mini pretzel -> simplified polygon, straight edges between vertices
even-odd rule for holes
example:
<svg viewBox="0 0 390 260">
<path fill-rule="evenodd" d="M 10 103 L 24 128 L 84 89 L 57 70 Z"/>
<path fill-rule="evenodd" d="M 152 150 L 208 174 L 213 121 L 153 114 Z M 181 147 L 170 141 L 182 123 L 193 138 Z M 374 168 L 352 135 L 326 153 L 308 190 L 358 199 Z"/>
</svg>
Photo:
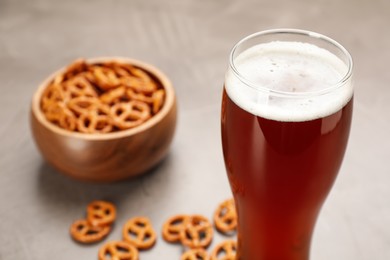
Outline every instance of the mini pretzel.
<svg viewBox="0 0 390 260">
<path fill-rule="evenodd" d="M 73 239 L 79 242 L 84 243 L 92 243 L 97 242 L 101 240 L 105 237 L 107 236 L 111 229 L 111 227 L 109 226 L 91 226 L 89 222 L 86 220 L 77 220 L 72 224 L 70 229 L 70 233 Z"/>
<path fill-rule="evenodd" d="M 212 226 L 208 220 L 208 219 L 200 215 L 194 215 L 187 218 L 184 222 L 184 228 L 180 230 L 180 239 L 182 244 L 190 248 L 197 248 L 202 247 L 204 248 L 209 246 L 212 240 L 213 235 L 213 231 Z"/>
<path fill-rule="evenodd" d="M 136 77 L 130 76 L 124 76 L 126 77 L 121 77 L 120 80 L 121 84 L 136 91 L 137 92 L 146 94 L 150 94 L 154 92 L 157 88 L 154 82 L 152 81 L 145 81 Z"/>
<path fill-rule="evenodd" d="M 152 80 L 150 76 L 144 71 L 140 69 L 130 65 L 127 65 L 128 70 L 135 76 L 140 79 L 144 82 L 152 82 Z"/>
<path fill-rule="evenodd" d="M 227 240 L 227 241 L 222 242 L 215 247 L 211 254 L 211 256 L 210 260 L 236 260 L 237 245 L 236 241 L 231 240 Z"/>
<path fill-rule="evenodd" d="M 150 111 L 150 107 L 146 104 L 142 102 L 136 101 L 118 103 L 111 107 L 111 114 L 113 121 L 114 125 L 121 129 L 128 129 L 139 125 L 149 119 L 151 115 Z"/>
<path fill-rule="evenodd" d="M 124 241 L 112 241 L 107 243 L 101 247 L 98 253 L 98 256 L 99 260 L 138 260 L 139 258 L 139 254 L 137 249 L 132 245 Z"/>
<path fill-rule="evenodd" d="M 144 82 L 149 82 L 153 81 L 151 77 L 148 73 L 132 65 L 125 63 L 112 63 L 110 64 L 117 73 L 118 75 L 123 76 L 131 76 L 139 79 Z"/>
<path fill-rule="evenodd" d="M 161 88 L 155 78 L 145 70 L 125 63 L 115 62 L 110 62 L 94 64 L 88 64 L 84 59 L 79 59 L 66 68 L 63 73 L 58 73 L 48 85 L 42 95 L 40 106 L 47 119 L 62 128 L 72 131 L 77 131 L 83 133 L 104 133 L 133 128 L 145 122 L 160 110 L 164 102 L 165 90 Z"/>
<path fill-rule="evenodd" d="M 164 223 L 162 233 L 163 238 L 168 242 L 176 242 L 180 241 L 180 232 L 184 227 L 183 222 L 189 217 L 186 215 L 177 215 L 170 218 Z"/>
<path fill-rule="evenodd" d="M 99 87 L 100 88 L 105 91 L 117 87 L 120 83 L 120 81 L 114 71 L 108 68 L 99 66 L 92 66 L 91 70 L 96 80 L 96 82 Z"/>
<path fill-rule="evenodd" d="M 128 69 L 125 65 L 117 62 L 110 62 L 105 65 L 111 68 L 115 71 L 116 75 L 120 77 L 129 76 L 131 75 L 129 70 Z"/>
<path fill-rule="evenodd" d="M 237 215 L 234 202 L 234 199 L 228 199 L 220 204 L 214 214 L 214 222 L 217 229 L 218 230 L 223 233 L 227 233 L 232 231 L 236 229 L 237 225 Z"/>
<path fill-rule="evenodd" d="M 73 131 L 76 129 L 77 124 L 77 120 L 73 113 L 68 109 L 66 108 L 65 107 L 59 117 L 59 125 L 63 128 L 68 130 Z"/>
<path fill-rule="evenodd" d="M 194 249 L 191 249 L 187 251 L 181 256 L 181 260 L 206 260 L 210 259 L 208 257 L 207 251 L 202 248 L 198 248 Z"/>
<path fill-rule="evenodd" d="M 85 60 L 83 59 L 78 59 L 68 66 L 63 74 L 61 75 L 62 79 L 67 79 L 71 78 L 80 73 L 86 70 L 88 66 Z"/>
<path fill-rule="evenodd" d="M 77 97 L 83 96 L 94 97 L 98 97 L 97 93 L 91 84 L 85 77 L 80 76 L 76 76 L 66 81 L 62 86 L 63 89 L 68 99 L 71 99 Z"/>
<path fill-rule="evenodd" d="M 114 222 L 114 221 L 116 217 L 116 210 L 115 206 L 111 203 L 103 201 L 94 201 L 90 203 L 87 207 L 87 219 L 91 225 L 96 226 L 104 226 L 109 225 Z"/>
<path fill-rule="evenodd" d="M 111 132 L 113 128 L 112 121 L 110 115 L 110 110 L 108 106 L 99 102 L 97 98 L 83 97 L 78 97 L 68 102 L 68 106 L 75 112 L 80 115 L 77 121 L 77 128 L 80 132 L 85 133 L 104 133 Z"/>
<path fill-rule="evenodd" d="M 165 91 L 162 89 L 160 89 L 153 93 L 152 100 L 153 98 L 153 113 L 155 114 L 159 111 L 162 106 L 164 99 Z"/>
<path fill-rule="evenodd" d="M 124 226 L 122 232 L 124 240 L 132 244 L 139 249 L 147 249 L 151 247 L 155 244 L 156 240 L 156 234 L 148 218 L 142 217 L 136 217 L 127 221 Z"/>
<path fill-rule="evenodd" d="M 112 131 L 112 127 L 111 120 L 108 116 L 102 115 L 98 115 L 94 112 L 90 112 L 90 113 L 80 115 L 77 122 L 77 128 L 80 132 L 85 133 L 107 133 Z"/>
<path fill-rule="evenodd" d="M 48 106 L 50 106 L 54 103 L 61 103 L 65 101 L 65 97 L 66 98 L 64 93 L 60 86 L 53 84 L 48 87 L 45 90 L 42 96 L 41 103 L 42 111 L 43 109 L 44 113 Z"/>
<path fill-rule="evenodd" d="M 60 118 L 63 113 L 63 112 L 65 109 L 66 108 L 64 104 L 59 102 L 51 102 L 51 103 L 47 101 L 45 104 L 44 111 L 46 118 L 50 121 L 55 123 L 59 123 Z"/>
<path fill-rule="evenodd" d="M 130 100 L 135 100 L 147 103 L 153 106 L 152 107 L 153 114 L 156 114 L 160 109 L 163 103 L 164 99 L 165 91 L 162 89 L 153 92 L 152 96 L 149 96 L 145 94 L 141 93 L 136 93 L 133 89 L 129 88 L 128 87 L 127 92 L 126 92 Z"/>
<path fill-rule="evenodd" d="M 77 120 L 73 113 L 67 108 L 65 106 L 63 103 L 51 103 L 50 106 L 47 102 L 45 109 L 45 111 L 46 119 L 60 126 L 65 129 L 72 131 L 76 129 Z"/>
<path fill-rule="evenodd" d="M 99 105 L 101 105 L 98 99 L 93 97 L 81 96 L 69 100 L 67 103 L 67 106 L 78 115 L 82 114 L 86 114 L 90 112 L 91 111 L 96 110 Z M 109 109 L 110 108 L 106 107 L 106 111 L 108 115 Z"/>
<path fill-rule="evenodd" d="M 100 101 L 101 101 L 106 104 L 112 104 L 117 102 L 125 96 L 126 92 L 126 87 L 122 86 L 108 91 L 100 96 Z"/>
<path fill-rule="evenodd" d="M 59 86 L 65 79 L 65 77 L 63 73 L 59 73 L 61 74 L 56 75 L 54 79 L 52 84 L 56 86 Z"/>
<path fill-rule="evenodd" d="M 143 102 L 150 104 L 154 103 L 153 102 L 153 98 L 152 97 L 142 93 L 138 93 L 134 91 L 135 90 L 131 88 L 127 88 L 126 93 L 130 100 L 135 100 Z"/>
</svg>

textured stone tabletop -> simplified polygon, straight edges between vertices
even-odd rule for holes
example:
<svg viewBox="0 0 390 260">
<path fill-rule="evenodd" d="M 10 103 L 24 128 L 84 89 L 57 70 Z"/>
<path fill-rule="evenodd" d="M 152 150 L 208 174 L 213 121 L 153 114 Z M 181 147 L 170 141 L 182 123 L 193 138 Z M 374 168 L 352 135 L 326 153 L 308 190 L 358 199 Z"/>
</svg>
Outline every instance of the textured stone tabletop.
<svg viewBox="0 0 390 260">
<path fill-rule="evenodd" d="M 98 0 L 92 1 L 60 0 L 0 0 L 0 260 L 83 259 L 97 259 L 97 252 L 102 243 L 86 246 L 82 246 L 72 241 L 68 234 L 69 225 L 84 214 L 87 203 L 94 199 L 106 199 L 114 201 L 118 208 L 118 220 L 107 240 L 120 239 L 122 224 L 131 216 L 144 215 L 149 217 L 158 231 L 169 216 L 179 213 L 198 213 L 211 217 L 218 202 L 231 196 L 223 165 L 219 120 L 221 93 L 229 51 L 235 42 L 248 34 L 265 29 L 284 27 L 307 29 L 326 34 L 343 44 L 353 54 L 355 65 L 355 103 L 352 130 L 345 160 L 337 181 L 323 208 L 316 228 L 312 249 L 312 260 L 379 260 L 390 259 L 390 101 L 390 76 L 388 63 L 390 59 L 390 0 L 345 0 L 313 1 L 305 0 L 243 1 L 223 0 L 217 1 L 195 0 Z M 169 155 L 159 167 L 143 177 L 114 184 L 89 184 L 76 181 L 64 176 L 45 163 L 34 144 L 29 127 L 29 109 L 31 97 L 39 82 L 52 72 L 79 57 L 93 57 L 98 56 L 125 56 L 143 60 L 156 65 L 170 77 L 175 87 L 179 104 L 179 114 L 177 130 Z M 166 244 L 160 236 L 154 249 L 141 253 L 141 259 L 179 259 L 182 249 L 176 245 Z M 218 234 L 212 245 L 224 238 Z"/>
</svg>

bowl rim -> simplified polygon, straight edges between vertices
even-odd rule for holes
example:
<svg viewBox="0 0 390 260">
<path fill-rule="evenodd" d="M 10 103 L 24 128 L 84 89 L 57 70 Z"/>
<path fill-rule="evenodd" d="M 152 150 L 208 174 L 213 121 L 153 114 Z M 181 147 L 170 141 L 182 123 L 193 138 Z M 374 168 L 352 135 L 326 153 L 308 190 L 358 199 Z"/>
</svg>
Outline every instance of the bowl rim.
<svg viewBox="0 0 390 260">
<path fill-rule="evenodd" d="M 175 92 L 171 82 L 167 76 L 160 70 L 156 67 L 148 63 L 136 59 L 124 57 L 115 56 L 113 57 L 103 57 L 89 58 L 85 59 L 87 63 L 117 62 L 126 63 L 133 65 L 147 71 L 158 79 L 165 91 L 165 100 L 162 109 L 145 122 L 140 125 L 130 129 L 107 133 L 83 133 L 66 130 L 48 121 L 44 115 L 40 107 L 41 96 L 48 85 L 55 77 L 56 75 L 65 71 L 67 66 L 61 68 L 50 75 L 40 83 L 38 88 L 33 95 L 31 107 L 32 113 L 43 126 L 56 134 L 67 137 L 74 137 L 86 140 L 109 140 L 132 136 L 144 131 L 152 127 L 162 120 L 171 110 L 175 103 Z"/>
</svg>

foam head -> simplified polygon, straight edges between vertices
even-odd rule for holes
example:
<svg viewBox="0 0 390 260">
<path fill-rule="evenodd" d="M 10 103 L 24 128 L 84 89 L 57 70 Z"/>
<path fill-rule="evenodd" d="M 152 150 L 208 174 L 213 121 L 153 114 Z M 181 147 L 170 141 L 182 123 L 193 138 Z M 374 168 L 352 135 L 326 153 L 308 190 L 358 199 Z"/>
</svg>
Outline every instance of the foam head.
<svg viewBox="0 0 390 260">
<path fill-rule="evenodd" d="M 225 86 L 229 97 L 241 108 L 255 115 L 279 121 L 305 121 L 312 120 L 333 114 L 342 108 L 351 99 L 353 92 L 350 78 L 346 82 L 340 83 L 348 71 L 348 66 L 339 58 L 329 51 L 308 43 L 294 42 L 282 42 L 276 41 L 272 42 L 256 45 L 239 54 L 234 60 L 234 65 L 240 77 L 230 69 L 226 73 Z"/>
</svg>

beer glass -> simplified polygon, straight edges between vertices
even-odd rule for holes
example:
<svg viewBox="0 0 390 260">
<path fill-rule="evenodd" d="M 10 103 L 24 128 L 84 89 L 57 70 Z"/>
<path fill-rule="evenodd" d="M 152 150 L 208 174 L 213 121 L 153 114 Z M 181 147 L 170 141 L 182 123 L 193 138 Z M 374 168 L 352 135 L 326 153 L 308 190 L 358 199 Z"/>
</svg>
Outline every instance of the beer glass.
<svg viewBox="0 0 390 260">
<path fill-rule="evenodd" d="M 222 101 L 221 126 L 224 160 L 229 181 L 236 205 L 238 216 L 238 260 L 309 260 L 311 239 L 318 214 L 337 176 L 346 149 L 351 123 L 353 105 L 352 60 L 347 50 L 337 42 L 323 35 L 307 31 L 291 29 L 265 30 L 240 40 L 231 51 L 228 70 L 226 74 Z"/>
</svg>

